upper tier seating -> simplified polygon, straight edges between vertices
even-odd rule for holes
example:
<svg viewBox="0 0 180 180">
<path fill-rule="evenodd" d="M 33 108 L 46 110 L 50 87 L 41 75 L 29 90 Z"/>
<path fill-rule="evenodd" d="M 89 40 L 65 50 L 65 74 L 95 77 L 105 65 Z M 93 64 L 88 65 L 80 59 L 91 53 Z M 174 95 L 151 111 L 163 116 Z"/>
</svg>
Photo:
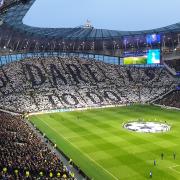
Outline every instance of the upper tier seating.
<svg viewBox="0 0 180 180">
<path fill-rule="evenodd" d="M 134 67 L 114 65 L 106 64 L 102 62 L 98 62 L 92 59 L 84 59 L 76 57 L 37 57 L 35 58 L 28 58 L 18 62 L 14 62 L 3 66 L 0 70 L 0 108 L 18 112 L 34 112 L 46 110 L 70 108 L 93 107 L 109 105 L 124 104 L 135 102 L 147 102 L 175 88 L 176 84 L 176 80 L 162 67 L 150 68 Z"/>
</svg>

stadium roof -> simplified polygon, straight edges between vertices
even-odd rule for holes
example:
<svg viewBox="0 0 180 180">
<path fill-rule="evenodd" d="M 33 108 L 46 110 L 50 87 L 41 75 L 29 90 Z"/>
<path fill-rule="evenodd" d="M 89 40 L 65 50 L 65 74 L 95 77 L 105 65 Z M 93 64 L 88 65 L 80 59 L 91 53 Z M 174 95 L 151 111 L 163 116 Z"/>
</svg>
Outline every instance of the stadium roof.
<svg viewBox="0 0 180 180">
<path fill-rule="evenodd" d="M 5 4 L 1 9 L 1 18 L 3 19 L 3 23 L 9 26 L 15 30 L 22 32 L 24 32 L 28 35 L 41 37 L 42 36 L 48 38 L 53 39 L 76 40 L 83 40 L 81 41 L 89 40 L 108 39 L 112 39 L 121 38 L 125 36 L 137 36 L 141 35 L 158 33 L 162 34 L 178 32 L 180 31 L 180 23 L 178 23 L 164 27 L 145 31 L 120 31 L 101 29 L 96 29 L 91 27 L 87 28 L 83 27 L 71 28 L 47 28 L 31 27 L 27 25 L 23 24 L 23 19 L 27 12 L 31 7 L 35 1 L 35 0 L 5 0 L 6 1 L 4 2 L 9 1 L 12 3 L 9 3 L 5 8 Z"/>
</svg>

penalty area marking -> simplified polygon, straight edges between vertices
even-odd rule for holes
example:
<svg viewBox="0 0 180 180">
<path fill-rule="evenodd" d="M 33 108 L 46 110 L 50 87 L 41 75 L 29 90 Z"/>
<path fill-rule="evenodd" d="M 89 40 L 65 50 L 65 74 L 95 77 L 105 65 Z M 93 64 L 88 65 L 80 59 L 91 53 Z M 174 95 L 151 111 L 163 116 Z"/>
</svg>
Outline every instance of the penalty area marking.
<svg viewBox="0 0 180 180">
<path fill-rule="evenodd" d="M 178 171 L 175 169 L 173 169 L 180 166 L 180 165 L 174 165 L 176 166 L 171 166 L 168 168 L 175 172 L 180 174 L 180 171 Z"/>
<path fill-rule="evenodd" d="M 66 141 L 70 144 L 76 149 L 89 159 L 98 166 L 102 169 L 108 174 L 112 177 L 114 178 L 112 179 L 120 180 L 115 176 L 102 166 L 93 159 L 88 155 L 86 154 L 82 151 L 75 145 L 69 141 L 66 137 L 60 134 L 57 130 L 52 127 L 51 127 L 45 122 L 40 119 L 40 121 L 47 125 L 47 126 L 59 135 Z"/>
</svg>

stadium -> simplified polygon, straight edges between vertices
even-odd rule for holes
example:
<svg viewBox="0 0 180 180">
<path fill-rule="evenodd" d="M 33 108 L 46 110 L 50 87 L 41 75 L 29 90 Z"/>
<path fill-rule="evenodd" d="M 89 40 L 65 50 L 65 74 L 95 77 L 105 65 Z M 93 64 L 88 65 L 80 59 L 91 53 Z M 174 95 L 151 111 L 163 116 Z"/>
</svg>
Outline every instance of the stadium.
<svg viewBox="0 0 180 180">
<path fill-rule="evenodd" d="M 174 24 L 160 28 L 142 31 L 123 31 L 94 28 L 88 20 L 85 25 L 73 28 L 45 28 L 29 26 L 23 23 L 23 19 L 36 0 L 0 0 L 0 179 L 7 180 L 25 180 L 44 179 L 81 180 L 85 179 L 104 180 L 138 180 L 151 179 L 176 180 L 180 179 L 180 70 L 180 23 Z"/>
</svg>

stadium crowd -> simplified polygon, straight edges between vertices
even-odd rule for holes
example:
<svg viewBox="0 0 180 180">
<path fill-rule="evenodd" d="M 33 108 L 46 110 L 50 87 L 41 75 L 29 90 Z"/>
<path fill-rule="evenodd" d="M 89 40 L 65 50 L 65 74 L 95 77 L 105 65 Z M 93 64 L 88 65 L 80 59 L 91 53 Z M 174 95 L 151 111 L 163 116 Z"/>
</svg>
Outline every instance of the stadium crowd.
<svg viewBox="0 0 180 180">
<path fill-rule="evenodd" d="M 155 103 L 160 104 L 166 106 L 180 108 L 180 91 L 176 90 L 178 91 L 174 91 L 168 94 L 161 99 L 156 101 Z"/>
<path fill-rule="evenodd" d="M 174 89 L 178 83 L 176 79 L 168 73 L 168 71 L 161 67 L 153 67 L 149 68 L 143 67 L 121 66 L 108 64 L 91 59 L 85 59 L 77 57 L 36 57 L 32 58 L 28 58 L 18 62 L 15 62 L 2 66 L 0 70 L 0 108 L 16 112 L 27 113 L 55 109 L 90 107 L 125 104 L 139 102 L 148 102 Z M 42 140 L 20 116 L 16 116 L 1 112 L 0 115 L 0 147 L 1 151 L 0 162 L 0 179 L 44 179 L 74 179 L 74 175 L 69 171 L 68 167 L 64 166 L 61 160 Z M 180 96 L 176 91 L 169 97 L 159 102 L 165 104 L 167 100 L 171 99 L 170 105 L 176 106 L 180 104 L 173 105 Z"/>
<path fill-rule="evenodd" d="M 84 59 L 76 57 L 35 57 L 33 58 L 28 58 L 18 62 L 14 62 L 3 66 L 0 70 L 0 108 L 1 108 L 17 112 L 34 112 L 54 109 L 91 107 L 121 104 L 125 104 L 137 102 L 147 102 L 162 95 L 175 88 L 177 82 L 163 67 L 153 67 L 149 68 L 143 67 L 136 67 L 113 65 L 100 62 L 90 59 Z"/>
<path fill-rule="evenodd" d="M 31 180 L 38 179 L 61 179 L 63 180 L 68 179 L 73 180 L 74 176 L 72 172 L 71 173 L 65 165 L 64 167 L 61 160 L 53 151 L 49 149 L 46 143 L 44 143 L 20 116 L 16 116 L 9 114 L 1 112 L 0 115 L 0 158 L 0 179 L 7 180 L 12 180 L 17 179 L 22 180 L 26 179 Z"/>
</svg>

